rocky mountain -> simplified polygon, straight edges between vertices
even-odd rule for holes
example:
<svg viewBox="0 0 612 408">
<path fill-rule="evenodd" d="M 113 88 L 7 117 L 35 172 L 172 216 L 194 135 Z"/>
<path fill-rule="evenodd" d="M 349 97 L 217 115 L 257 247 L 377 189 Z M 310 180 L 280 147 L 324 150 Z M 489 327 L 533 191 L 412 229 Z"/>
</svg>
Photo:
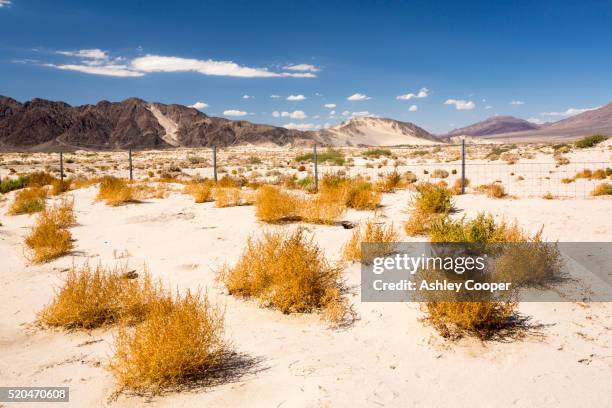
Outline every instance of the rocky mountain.
<svg viewBox="0 0 612 408">
<path fill-rule="evenodd" d="M 536 142 L 541 141 L 564 140 L 568 140 L 580 138 L 588 135 L 595 134 L 612 135 L 612 102 L 602 107 L 584 112 L 556 122 L 551 123 L 534 130 L 499 134 L 493 135 L 491 139 L 505 139 L 513 141 Z"/>
<path fill-rule="evenodd" d="M 149 103 L 137 98 L 130 98 L 120 102 L 102 101 L 94 105 L 71 106 L 63 102 L 36 99 L 23 103 L 7 97 L 0 96 L 0 150 L 49 150 L 61 148 L 121 149 L 129 148 L 202 147 L 215 145 L 222 146 L 269 143 L 278 145 L 295 144 L 310 144 L 317 140 L 316 133 L 293 130 L 267 125 L 254 124 L 246 121 L 236 121 L 209 116 L 193 108 L 173 104 Z"/>
<path fill-rule="evenodd" d="M 488 136 L 497 134 L 532 130 L 539 129 L 540 126 L 531 122 L 511 116 L 494 116 L 480 122 L 464 127 L 453 130 L 445 135 L 445 137 L 462 136 Z"/>
<path fill-rule="evenodd" d="M 428 145 L 441 143 L 440 140 L 425 130 L 409 122 L 403 122 L 387 118 L 369 117 L 357 117 L 346 121 L 336 126 L 330 127 L 319 131 L 318 134 L 320 140 L 327 144 L 337 146 L 385 146 L 408 145 Z"/>
</svg>

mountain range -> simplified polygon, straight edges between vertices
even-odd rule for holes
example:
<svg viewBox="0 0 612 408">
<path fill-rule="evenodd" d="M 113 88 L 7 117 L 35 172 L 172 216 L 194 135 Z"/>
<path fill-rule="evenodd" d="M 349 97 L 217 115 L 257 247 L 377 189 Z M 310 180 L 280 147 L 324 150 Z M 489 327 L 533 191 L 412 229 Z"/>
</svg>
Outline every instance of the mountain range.
<svg viewBox="0 0 612 408">
<path fill-rule="evenodd" d="M 612 134 L 612 103 L 557 122 L 540 125 L 510 116 L 498 116 L 437 136 L 412 123 L 377 117 L 356 117 L 337 125 L 317 131 L 301 131 L 240 120 L 236 121 L 207 115 L 194 108 L 176 104 L 150 103 L 137 98 L 130 98 L 120 102 L 101 101 L 94 105 L 72 106 L 64 102 L 35 99 L 22 103 L 8 97 L 0 96 L 0 150 L 26 150 L 47 151 L 86 148 L 100 150 L 135 148 L 206 147 L 214 146 L 259 145 L 302 146 L 316 144 L 335 146 L 371 146 L 424 145 L 451 142 L 462 136 L 485 141 L 535 141 L 577 138 L 593 133 Z"/>
</svg>

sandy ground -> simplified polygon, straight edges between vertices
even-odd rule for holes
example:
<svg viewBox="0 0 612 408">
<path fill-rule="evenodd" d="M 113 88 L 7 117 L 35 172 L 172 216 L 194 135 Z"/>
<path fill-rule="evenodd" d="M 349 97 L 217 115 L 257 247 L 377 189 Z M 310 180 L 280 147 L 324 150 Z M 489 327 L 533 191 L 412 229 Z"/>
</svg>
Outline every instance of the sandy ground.
<svg viewBox="0 0 612 408">
<path fill-rule="evenodd" d="M 331 330 L 314 315 L 285 315 L 226 295 L 214 282 L 214 271 L 225 262 L 232 264 L 238 259 L 247 236 L 267 228 L 295 229 L 297 224 L 272 228 L 256 221 L 254 207 L 214 208 L 214 203 L 194 204 L 192 198 L 181 194 L 113 208 L 94 201 L 96 187 L 73 191 L 78 225 L 70 229 L 76 241 L 73 254 L 43 265 L 29 265 L 23 255 L 23 239 L 34 220 L 32 216 L 4 216 L 13 193 L 0 206 L 0 288 L 0 376 L 2 385 L 70 386 L 70 403 L 54 406 L 177 407 L 352 407 L 356 406 L 419 407 L 609 407 L 611 399 L 612 357 L 612 306 L 608 303 L 522 303 L 519 310 L 532 318 L 533 333 L 519 341 L 483 343 L 469 338 L 451 344 L 419 320 L 422 316 L 417 304 L 383 303 L 360 303 L 358 287 L 350 297 L 359 318 L 349 329 Z M 51 300 L 53 292 L 72 263 L 79 265 L 87 260 L 112 265 L 125 262 L 136 269 L 144 264 L 170 288 L 207 290 L 213 301 L 226 309 L 226 335 L 247 363 L 236 378 L 215 386 L 150 398 L 122 394 L 113 399 L 115 380 L 105 367 L 112 353 L 114 328 L 82 332 L 38 329 L 32 325 L 38 311 Z M 610 241 L 612 237 L 612 200 L 606 198 L 566 200 L 522 199 L 490 199 L 480 194 L 457 197 L 458 216 L 485 211 L 512 222 L 516 218 L 523 228 L 536 233 L 544 223 L 546 240 L 577 241 Z M 336 226 L 305 226 L 330 259 L 338 260 L 342 245 L 348 240 L 352 231 Z M 409 191 L 383 195 L 383 216 L 399 228 L 408 217 Z M 344 272 L 349 286 L 359 284 L 359 265 L 348 265 Z M 366 220 L 373 213 L 352 211 L 343 218 L 355 221 Z"/>
</svg>

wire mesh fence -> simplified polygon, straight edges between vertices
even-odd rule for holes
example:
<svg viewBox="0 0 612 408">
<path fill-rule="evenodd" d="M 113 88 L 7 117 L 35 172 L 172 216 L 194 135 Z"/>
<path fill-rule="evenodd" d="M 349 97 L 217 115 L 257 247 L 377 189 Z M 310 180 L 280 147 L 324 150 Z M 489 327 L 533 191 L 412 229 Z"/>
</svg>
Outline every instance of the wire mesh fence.
<svg viewBox="0 0 612 408">
<path fill-rule="evenodd" d="M 479 186 L 495 183 L 501 184 L 509 195 L 519 197 L 540 197 L 547 195 L 562 198 L 584 198 L 589 196 L 594 187 L 612 175 L 612 161 L 573 161 L 559 166 L 552 155 L 508 161 L 488 160 L 465 153 L 465 166 L 462 170 L 462 155 L 461 146 L 446 146 L 446 160 L 430 160 L 414 156 L 421 151 L 413 149 L 393 149 L 394 159 L 390 157 L 366 158 L 361 151 L 349 151 L 342 163 L 325 162 L 320 154 L 315 166 L 314 151 L 308 150 L 249 148 L 212 148 L 100 152 L 96 151 L 76 151 L 53 154 L 47 153 L 0 153 L 0 179 L 39 170 L 49 171 L 59 177 L 97 177 L 108 175 L 139 180 L 181 175 L 188 177 L 216 179 L 226 175 L 252 177 L 258 176 L 269 179 L 291 173 L 298 177 L 313 176 L 315 180 L 328 173 L 342 172 L 348 176 L 361 176 L 375 180 L 395 170 L 404 175 L 411 172 L 418 181 L 435 183 L 443 181 L 450 185 L 460 182 L 462 172 L 466 178 L 467 192 L 474 191 Z M 308 160 L 296 160 L 300 153 L 313 152 Z"/>
</svg>

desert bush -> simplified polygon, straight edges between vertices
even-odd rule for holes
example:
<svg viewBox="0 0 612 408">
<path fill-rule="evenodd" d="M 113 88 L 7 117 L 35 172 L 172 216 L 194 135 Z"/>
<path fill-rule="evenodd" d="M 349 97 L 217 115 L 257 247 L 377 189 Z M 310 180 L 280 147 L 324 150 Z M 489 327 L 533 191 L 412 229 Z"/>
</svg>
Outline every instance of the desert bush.
<svg viewBox="0 0 612 408">
<path fill-rule="evenodd" d="M 224 339 L 224 318 L 221 310 L 211 305 L 206 296 L 188 293 L 184 296 L 155 302 L 150 305 L 146 319 L 135 327 L 121 326 L 115 339 L 114 354 L 109 368 L 117 379 L 119 386 L 123 389 L 139 392 L 159 393 L 166 388 L 179 386 L 188 381 L 205 378 L 220 365 L 229 350 L 229 346 Z"/>
<path fill-rule="evenodd" d="M 349 261 L 369 263 L 376 257 L 381 257 L 392 253 L 395 247 L 393 244 L 399 240 L 399 235 L 392 225 L 386 226 L 382 223 L 376 223 L 371 219 L 363 226 L 357 226 L 353 231 L 351 238 L 343 248 L 343 259 Z M 379 244 L 369 248 L 367 254 L 362 254 L 361 243 L 374 243 Z"/>
<path fill-rule="evenodd" d="M 289 193 L 284 192 L 276 186 L 264 185 L 258 189 L 255 202 L 257 218 L 262 221 L 275 223 L 276 222 L 292 221 L 299 219 L 300 201 L 297 197 Z"/>
<path fill-rule="evenodd" d="M 345 194 L 345 203 L 347 207 L 359 210 L 372 210 L 377 208 L 380 204 L 381 198 L 381 194 L 375 190 L 371 183 L 357 179 L 350 183 Z"/>
<path fill-rule="evenodd" d="M 552 200 L 556 197 L 550 192 L 545 193 L 542 197 L 543 198 L 547 200 Z"/>
<path fill-rule="evenodd" d="M 574 178 L 563 178 L 559 181 L 564 184 L 569 184 L 576 181 L 575 180 Z"/>
<path fill-rule="evenodd" d="M 460 195 L 461 193 L 461 179 L 459 178 L 455 180 L 451 189 L 452 193 L 456 195 Z M 464 184 L 466 188 L 470 185 L 470 180 L 467 178 L 464 179 Z"/>
<path fill-rule="evenodd" d="M 408 184 L 412 184 L 415 183 L 418 179 L 417 175 L 413 172 L 412 171 L 408 171 L 404 174 L 404 178 Z"/>
<path fill-rule="evenodd" d="M 490 184 L 486 184 L 478 186 L 477 190 L 484 192 L 488 197 L 493 198 L 502 198 L 506 196 L 505 187 L 500 183 L 492 183 Z"/>
<path fill-rule="evenodd" d="M 604 179 L 608 176 L 606 176 L 606 171 L 603 169 L 598 169 L 594 171 L 593 170 L 591 177 L 591 179 L 594 179 L 599 180 Z"/>
<path fill-rule="evenodd" d="M 320 163 L 328 162 L 339 166 L 344 165 L 345 161 L 345 157 L 343 153 L 339 150 L 328 148 L 326 151 L 317 153 L 317 161 Z M 295 160 L 298 162 L 312 162 L 314 158 L 313 153 L 308 153 L 296 157 Z"/>
<path fill-rule="evenodd" d="M 26 214 L 30 214 L 44 210 L 45 206 L 45 201 L 47 194 L 46 188 L 34 187 L 30 187 L 16 193 L 15 198 L 9 209 L 9 214 L 13 215 Z"/>
<path fill-rule="evenodd" d="M 28 174 L 27 181 L 26 183 L 28 187 L 43 187 L 52 184 L 55 179 L 53 175 L 43 171 L 39 171 Z"/>
<path fill-rule="evenodd" d="M 579 178 L 583 178 L 590 179 L 592 176 L 592 172 L 590 169 L 586 169 L 586 168 L 576 174 L 574 178 L 578 179 Z"/>
<path fill-rule="evenodd" d="M 152 304 L 158 302 L 163 298 L 163 294 L 158 284 L 153 283 L 149 273 L 145 270 L 141 276 L 130 276 L 130 272 L 126 266 L 112 269 L 106 268 L 99 264 L 94 268 L 87 263 L 79 267 L 73 266 L 68 273 L 61 287 L 56 293 L 54 299 L 39 314 L 38 318 L 40 323 L 47 326 L 62 327 L 66 329 L 91 329 L 110 324 L 121 322 L 133 324 L 143 321 L 146 317 Z"/>
<path fill-rule="evenodd" d="M 332 196 L 319 195 L 312 198 L 302 201 L 299 211 L 299 216 L 304 222 L 319 224 L 332 224 L 344 212 L 346 207 L 343 202 Z"/>
<path fill-rule="evenodd" d="M 605 182 L 599 184 L 592 190 L 591 195 L 594 196 L 608 195 L 612 195 L 612 183 L 610 183 Z"/>
<path fill-rule="evenodd" d="M 201 182 L 189 184 L 184 187 L 184 192 L 194 197 L 195 203 L 203 203 L 213 201 L 213 183 L 205 181 Z"/>
<path fill-rule="evenodd" d="M 230 176 L 226 174 L 222 178 L 218 180 L 216 185 L 217 187 L 226 188 L 237 188 L 242 186 L 242 182 L 238 179 Z"/>
<path fill-rule="evenodd" d="M 227 288 L 230 294 L 241 297 L 258 299 L 263 305 L 278 309 L 284 313 L 309 312 L 337 307 L 345 303 L 341 295 L 343 285 L 341 279 L 341 267 L 331 265 L 311 239 L 305 238 L 303 230 L 299 229 L 289 235 L 279 232 L 267 233 L 260 239 L 249 238 L 241 257 L 233 268 L 226 267 L 219 272 L 219 279 Z M 338 317 L 344 314 L 333 313 Z"/>
<path fill-rule="evenodd" d="M 63 198 L 59 203 L 55 204 L 51 207 L 46 209 L 43 213 L 40 214 L 41 217 L 49 217 L 56 224 L 61 228 L 67 228 L 74 225 L 76 222 L 76 217 L 74 213 L 74 198 Z"/>
<path fill-rule="evenodd" d="M 221 208 L 233 206 L 252 205 L 255 201 L 255 197 L 256 193 L 252 190 L 242 190 L 239 188 L 234 187 L 222 188 L 217 187 L 214 190 L 215 203 L 216 207 Z"/>
<path fill-rule="evenodd" d="M 508 224 L 504 222 L 498 224 L 491 215 L 487 215 L 481 213 L 471 220 L 467 220 L 465 217 L 457 220 L 453 220 L 447 216 L 438 218 L 431 224 L 429 232 L 431 242 L 482 243 L 526 242 L 529 238 L 516 224 Z M 537 234 L 533 239 L 540 238 Z"/>
<path fill-rule="evenodd" d="M 567 157 L 559 155 L 555 155 L 554 157 L 556 165 L 559 166 L 566 165 L 570 163 L 570 161 Z"/>
<path fill-rule="evenodd" d="M 575 146 L 579 148 L 587 148 L 592 147 L 606 140 L 607 138 L 608 137 L 601 135 L 597 134 L 595 135 L 587 136 L 575 142 Z"/>
<path fill-rule="evenodd" d="M 125 180 L 110 176 L 106 176 L 101 179 L 98 193 L 96 199 L 99 200 L 105 201 L 107 205 L 116 206 L 126 203 L 135 202 L 134 191 L 131 186 L 128 185 Z"/>
<path fill-rule="evenodd" d="M 451 212 L 453 208 L 452 194 L 449 190 L 430 183 L 421 183 L 416 186 L 416 194 L 411 203 L 413 210 L 422 213 L 429 214 L 433 213 L 440 214 Z"/>
<path fill-rule="evenodd" d="M 391 150 L 387 149 L 378 148 L 374 149 L 370 149 L 364 152 L 363 155 L 365 157 L 373 157 L 377 158 L 381 156 L 391 156 L 392 154 Z"/>
<path fill-rule="evenodd" d="M 389 193 L 393 192 L 397 189 L 405 188 L 407 184 L 402 178 L 400 174 L 395 170 L 386 174 L 378 181 L 377 185 L 377 189 L 382 192 Z"/>
<path fill-rule="evenodd" d="M 447 178 L 449 175 L 448 171 L 441 169 L 436 169 L 431 173 L 431 177 L 434 178 Z"/>
<path fill-rule="evenodd" d="M 3 179 L 0 183 L 0 193 L 5 194 L 11 191 L 20 189 L 25 188 L 27 184 L 28 176 L 20 176 L 17 178 L 7 178 Z"/>
<path fill-rule="evenodd" d="M 63 179 L 65 180 L 58 179 L 54 179 L 51 184 L 52 188 L 51 189 L 51 194 L 54 195 L 58 195 L 63 193 L 69 191 L 72 183 L 72 179 Z"/>
<path fill-rule="evenodd" d="M 51 211 L 44 211 L 39 214 L 35 223 L 30 232 L 25 239 L 25 244 L 28 250 L 27 256 L 31 262 L 40 263 L 57 258 L 69 252 L 72 248 L 72 238 L 71 234 L 66 228 L 67 224 L 74 222 L 74 217 L 71 206 L 69 211 L 61 208 L 61 206 Z"/>
</svg>

